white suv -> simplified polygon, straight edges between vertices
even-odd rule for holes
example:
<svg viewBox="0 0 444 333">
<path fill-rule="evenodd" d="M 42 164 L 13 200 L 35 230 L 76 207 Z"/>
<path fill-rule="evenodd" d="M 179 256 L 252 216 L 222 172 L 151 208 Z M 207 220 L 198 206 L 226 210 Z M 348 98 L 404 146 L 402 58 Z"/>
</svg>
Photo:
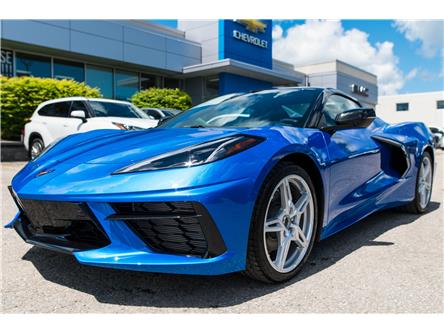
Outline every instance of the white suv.
<svg viewBox="0 0 444 333">
<path fill-rule="evenodd" d="M 30 120 L 25 126 L 24 131 L 24 144 L 29 153 L 29 157 L 33 159 L 39 155 L 44 149 L 47 146 L 57 139 L 78 132 L 84 132 L 97 129 L 120 129 L 124 130 L 152 128 L 156 126 L 158 122 L 129 102 L 106 99 L 89 98 L 81 97 L 70 97 L 65 98 L 50 100 L 40 104 L 37 108 Z"/>
</svg>

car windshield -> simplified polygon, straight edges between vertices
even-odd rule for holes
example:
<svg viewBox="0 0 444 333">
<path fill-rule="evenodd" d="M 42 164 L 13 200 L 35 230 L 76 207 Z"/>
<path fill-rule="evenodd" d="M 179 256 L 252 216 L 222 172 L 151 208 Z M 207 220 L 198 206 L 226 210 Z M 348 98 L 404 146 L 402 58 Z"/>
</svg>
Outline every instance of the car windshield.
<svg viewBox="0 0 444 333">
<path fill-rule="evenodd" d="M 111 102 L 97 101 L 89 101 L 89 103 L 94 112 L 96 117 L 113 117 L 136 118 L 140 118 L 149 119 L 149 117 L 141 110 L 131 104 Z"/>
<path fill-rule="evenodd" d="M 174 110 L 168 109 L 170 110 L 163 110 L 163 112 L 166 116 L 171 117 L 178 115 L 178 114 L 182 112 L 179 110 Z"/>
<path fill-rule="evenodd" d="M 269 126 L 287 126 L 300 127 L 304 126 L 305 122 L 316 99 L 321 90 L 308 88 L 306 89 L 296 89 L 268 90 L 259 92 L 243 94 L 227 99 L 222 98 L 219 103 L 205 103 L 196 106 L 168 121 L 159 127 L 165 128 L 190 127 L 216 127 L 233 128 L 240 127 L 245 128 Z"/>
<path fill-rule="evenodd" d="M 199 104 L 199 107 L 211 105 L 215 105 L 220 103 L 224 101 L 232 98 L 238 96 L 243 95 L 240 93 L 230 93 L 232 94 L 228 94 L 216 97 L 207 101 L 203 103 Z"/>
</svg>

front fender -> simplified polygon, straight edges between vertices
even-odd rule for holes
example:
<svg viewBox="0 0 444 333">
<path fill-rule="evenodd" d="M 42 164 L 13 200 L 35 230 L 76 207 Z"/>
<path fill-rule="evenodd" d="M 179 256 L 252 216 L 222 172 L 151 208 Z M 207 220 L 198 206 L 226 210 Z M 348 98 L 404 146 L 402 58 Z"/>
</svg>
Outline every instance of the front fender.
<svg viewBox="0 0 444 333">
<path fill-rule="evenodd" d="M 316 170 L 307 170 L 310 174 L 313 171 L 320 176 L 323 189 L 324 201 L 323 210 L 322 223 L 324 223 L 327 217 L 328 210 L 326 205 L 329 194 L 329 188 L 328 184 L 329 180 L 329 175 L 327 167 L 328 163 L 328 153 L 324 135 L 319 130 L 305 129 L 294 129 L 294 130 L 306 132 L 306 135 L 297 135 L 289 139 L 290 136 L 285 136 L 288 143 L 276 151 L 264 165 L 255 181 L 254 188 L 254 193 L 256 193 L 255 202 L 256 202 L 262 186 L 266 178 L 278 163 L 286 159 L 292 159 L 298 155 L 303 155 L 310 159 Z M 316 184 L 316 179 L 312 181 Z"/>
</svg>

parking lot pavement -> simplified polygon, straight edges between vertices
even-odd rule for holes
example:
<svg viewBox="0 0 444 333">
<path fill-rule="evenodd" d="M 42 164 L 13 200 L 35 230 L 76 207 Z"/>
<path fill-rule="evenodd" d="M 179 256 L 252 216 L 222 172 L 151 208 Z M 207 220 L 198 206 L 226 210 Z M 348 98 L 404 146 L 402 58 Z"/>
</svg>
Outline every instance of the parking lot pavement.
<svg viewBox="0 0 444 333">
<path fill-rule="evenodd" d="M 12 313 L 47 312 L 65 313 L 142 312 L 147 313 L 170 312 L 207 312 L 260 313 L 301 312 L 305 313 L 372 312 L 435 312 L 444 312 L 444 295 L 443 206 L 442 208 L 444 154 L 438 152 L 438 165 L 430 212 L 421 216 L 388 211 L 375 214 L 348 229 L 318 244 L 308 263 L 299 276 L 291 281 L 281 285 L 264 285 L 237 274 L 215 277 L 197 277 L 110 270 L 79 265 L 73 257 L 44 250 L 25 244 L 14 231 L 2 228 L 2 312 Z M 23 163 L 2 163 L 2 223 L 6 224 L 14 215 L 16 210 L 6 187 Z"/>
</svg>

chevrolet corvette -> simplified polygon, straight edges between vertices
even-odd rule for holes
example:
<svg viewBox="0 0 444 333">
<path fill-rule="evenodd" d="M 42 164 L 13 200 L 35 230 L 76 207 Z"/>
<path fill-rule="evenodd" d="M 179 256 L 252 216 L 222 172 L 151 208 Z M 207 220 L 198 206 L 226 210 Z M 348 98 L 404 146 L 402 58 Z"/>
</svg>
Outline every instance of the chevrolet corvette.
<svg viewBox="0 0 444 333">
<path fill-rule="evenodd" d="M 432 190 L 434 163 L 433 138 L 427 127 L 421 123 L 388 124 L 377 117 L 373 109 L 361 105 L 359 101 L 336 89 L 309 87 L 283 87 L 228 96 L 198 105 L 152 129 L 137 131 L 99 130 L 67 136 L 51 145 L 39 156 L 30 162 L 13 178 L 10 191 L 18 207 L 18 213 L 6 227 L 13 228 L 28 243 L 48 249 L 71 254 L 82 264 L 121 269 L 167 273 L 213 275 L 242 271 L 252 278 L 269 283 L 287 281 L 301 270 L 316 243 L 342 230 L 376 211 L 399 206 L 413 214 L 427 212 Z"/>
</svg>

